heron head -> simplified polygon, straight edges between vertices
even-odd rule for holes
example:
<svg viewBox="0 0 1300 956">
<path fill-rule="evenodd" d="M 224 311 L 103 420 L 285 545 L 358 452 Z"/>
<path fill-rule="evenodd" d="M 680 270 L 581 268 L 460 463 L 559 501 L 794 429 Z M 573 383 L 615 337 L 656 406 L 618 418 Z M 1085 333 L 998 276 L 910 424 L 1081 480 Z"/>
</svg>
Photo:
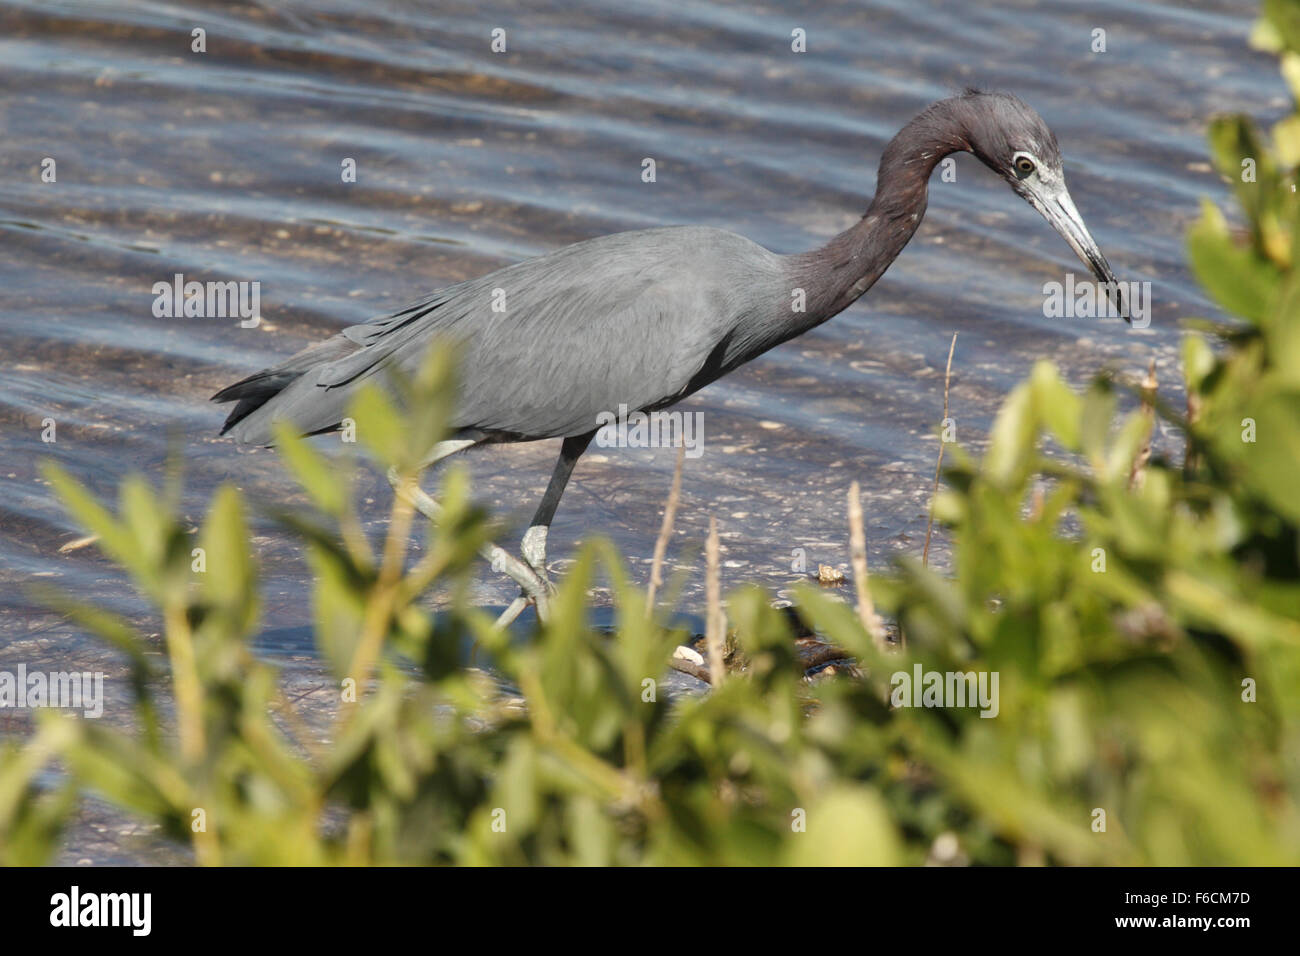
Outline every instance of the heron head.
<svg viewBox="0 0 1300 956">
<path fill-rule="evenodd" d="M 1017 97 L 999 93 L 982 93 L 971 91 L 961 98 L 963 124 L 967 133 L 970 152 L 1007 182 L 1013 190 L 1040 213 L 1066 241 L 1103 287 L 1121 315 L 1130 320 L 1121 287 L 1075 205 L 1066 186 L 1061 155 L 1056 137 L 1037 112 Z"/>
</svg>

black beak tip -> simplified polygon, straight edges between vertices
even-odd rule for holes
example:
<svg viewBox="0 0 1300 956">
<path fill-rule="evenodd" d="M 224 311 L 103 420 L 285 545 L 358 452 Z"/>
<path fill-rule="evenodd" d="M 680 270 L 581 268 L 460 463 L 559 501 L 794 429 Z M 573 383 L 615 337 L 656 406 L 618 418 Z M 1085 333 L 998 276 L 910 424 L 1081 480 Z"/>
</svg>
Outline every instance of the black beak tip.
<svg viewBox="0 0 1300 956">
<path fill-rule="evenodd" d="M 1099 255 L 1094 262 L 1089 263 L 1095 276 L 1099 283 L 1106 291 L 1107 296 L 1115 307 L 1119 315 L 1127 324 L 1132 325 L 1132 317 L 1125 293 L 1125 288 L 1110 269 L 1108 264 Z"/>
<path fill-rule="evenodd" d="M 1113 287 L 1115 289 L 1114 302 L 1120 316 L 1127 324 L 1132 325 L 1132 317 L 1130 308 L 1123 290 L 1114 279 L 1111 280 L 1115 283 Z"/>
</svg>

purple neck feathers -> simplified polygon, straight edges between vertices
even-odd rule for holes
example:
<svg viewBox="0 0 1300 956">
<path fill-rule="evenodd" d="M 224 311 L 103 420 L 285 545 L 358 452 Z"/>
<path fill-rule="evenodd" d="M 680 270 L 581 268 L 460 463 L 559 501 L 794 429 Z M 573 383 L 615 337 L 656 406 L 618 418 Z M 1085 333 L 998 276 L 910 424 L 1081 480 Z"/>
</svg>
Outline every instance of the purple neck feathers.
<svg viewBox="0 0 1300 956">
<path fill-rule="evenodd" d="M 951 153 L 969 149 L 968 135 L 950 100 L 940 101 L 917 116 L 894 137 L 883 152 L 878 172 L 875 196 L 863 218 L 818 249 L 790 257 L 792 283 L 806 291 L 806 313 L 797 317 L 802 328 L 812 328 L 851 305 L 877 281 L 915 233 L 926 210 L 928 178 L 940 160 Z"/>
</svg>

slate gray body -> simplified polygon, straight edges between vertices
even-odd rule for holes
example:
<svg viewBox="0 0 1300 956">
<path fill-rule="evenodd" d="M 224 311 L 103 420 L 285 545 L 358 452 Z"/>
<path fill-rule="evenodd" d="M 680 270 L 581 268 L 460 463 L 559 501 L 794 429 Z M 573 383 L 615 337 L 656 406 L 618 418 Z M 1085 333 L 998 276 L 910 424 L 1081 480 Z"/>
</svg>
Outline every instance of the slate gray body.
<svg viewBox="0 0 1300 956">
<path fill-rule="evenodd" d="M 454 426 L 465 437 L 481 441 L 512 441 L 574 436 L 593 432 L 602 413 L 655 409 L 674 403 L 762 353 L 837 314 L 869 289 L 912 237 L 925 212 L 928 179 L 935 165 L 952 151 L 971 151 L 1052 222 L 1100 278 L 1114 278 L 1066 193 L 1056 138 L 1032 109 L 1013 96 L 969 91 L 925 109 L 890 142 L 881 158 L 875 198 L 863 219 L 817 251 L 781 257 L 742 237 L 717 229 L 691 226 L 620 233 L 578 243 L 444 289 L 391 316 L 359 325 L 216 394 L 214 401 L 238 401 L 223 430 L 243 442 L 271 443 L 273 420 L 286 418 L 307 434 L 337 428 L 357 387 L 395 365 L 412 373 L 437 338 L 453 339 L 463 348 Z M 1040 164 L 1031 178 L 1014 168 L 1026 151 Z M 795 312 L 793 290 L 804 289 L 807 309 Z M 504 310 L 492 309 L 495 295 L 504 295 Z"/>
<path fill-rule="evenodd" d="M 461 385 L 452 426 L 496 440 L 524 440 L 578 435 L 595 429 L 599 413 L 657 407 L 680 399 L 803 329 L 793 323 L 783 330 L 756 321 L 770 302 L 788 293 L 782 259 L 741 236 L 706 227 L 679 227 L 620 233 L 581 242 L 439 291 L 398 313 L 349 328 L 265 374 L 265 380 L 247 379 L 251 391 L 275 390 L 270 400 L 234 424 L 229 433 L 243 442 L 270 443 L 272 419 L 287 418 L 304 432 L 326 431 L 339 423 L 356 388 L 393 364 L 412 374 L 435 339 L 455 340 L 462 350 L 458 373 Z M 494 311 L 493 301 L 504 301 L 504 311 Z"/>
</svg>

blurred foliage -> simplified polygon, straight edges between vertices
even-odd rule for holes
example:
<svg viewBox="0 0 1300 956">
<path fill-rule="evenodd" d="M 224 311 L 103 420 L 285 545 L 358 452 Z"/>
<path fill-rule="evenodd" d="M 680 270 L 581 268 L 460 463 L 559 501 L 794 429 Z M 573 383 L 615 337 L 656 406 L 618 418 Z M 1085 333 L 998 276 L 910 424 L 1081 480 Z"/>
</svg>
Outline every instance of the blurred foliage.
<svg viewBox="0 0 1300 956">
<path fill-rule="evenodd" d="M 1118 386 L 1104 377 L 1078 395 L 1045 363 L 1004 402 L 982 463 L 957 453 L 935 510 L 952 534 L 954 573 L 945 577 L 908 558 L 872 584 L 878 607 L 899 621 L 907 647 L 879 653 L 851 607 L 809 586 L 798 597 L 804 621 L 858 658 L 866 677 L 805 681 L 786 620 L 756 587 L 732 593 L 728 610 L 746 668 L 709 695 L 669 700 L 657 685 L 680 635 L 645 619 L 644 598 L 609 545 L 588 542 L 559 587 L 549 620 L 523 641 L 499 633 L 465 598 L 476 552 L 492 531 L 455 467 L 442 481 L 443 520 L 434 528 L 398 496 L 380 549 L 362 534 L 346 472 L 286 431 L 279 450 L 312 508 L 274 514 L 303 544 L 315 578 L 315 633 L 320 656 L 339 682 L 336 724 L 322 734 L 308 729 L 278 688 L 276 670 L 249 650 L 258 619 L 257 578 L 241 496 L 227 487 L 216 493 L 196 543 L 178 514 L 179 483 L 126 482 L 114 515 L 56 467 L 48 476 L 68 508 L 161 612 L 169 670 L 158 673 L 147 637 L 110 612 L 56 596 L 51 603 L 119 649 L 132 664 L 133 731 L 44 712 L 33 737 L 0 749 L 0 863 L 48 861 L 81 791 L 95 792 L 191 845 L 199 862 L 217 864 L 463 863 L 694 864 L 1263 864 L 1300 862 L 1300 523 L 1300 279 L 1294 168 L 1300 160 L 1300 112 L 1292 112 L 1265 137 L 1243 117 L 1215 119 L 1209 132 L 1215 164 L 1232 181 L 1246 227 L 1238 231 L 1209 203 L 1188 237 L 1193 270 L 1233 323 L 1202 322 L 1183 342 L 1187 409 L 1170 408 L 1148 387 L 1140 408 L 1120 416 Z M 393 393 L 367 391 L 353 410 L 359 438 L 378 462 L 411 482 L 446 420 L 448 358 L 436 355 L 422 376 Z M 924 670 L 998 673 L 998 716 L 957 708 L 890 708 L 891 674 Z M 1300 98 L 1300 3 L 1268 2 L 1254 42 L 1279 54 L 1284 75 Z M 1184 439 L 1185 461 L 1145 460 L 1154 414 Z M 599 580 L 610 586 L 618 621 L 614 635 L 590 626 L 586 593 Z M 433 616 L 419 602 L 434 586 L 453 600 Z M 458 648 L 472 638 L 486 670 L 465 668 Z M 407 555 L 412 530 L 427 532 L 418 556 Z M 194 545 L 204 549 L 207 569 L 195 572 Z M 62 785 L 39 782 L 57 763 Z"/>
</svg>

